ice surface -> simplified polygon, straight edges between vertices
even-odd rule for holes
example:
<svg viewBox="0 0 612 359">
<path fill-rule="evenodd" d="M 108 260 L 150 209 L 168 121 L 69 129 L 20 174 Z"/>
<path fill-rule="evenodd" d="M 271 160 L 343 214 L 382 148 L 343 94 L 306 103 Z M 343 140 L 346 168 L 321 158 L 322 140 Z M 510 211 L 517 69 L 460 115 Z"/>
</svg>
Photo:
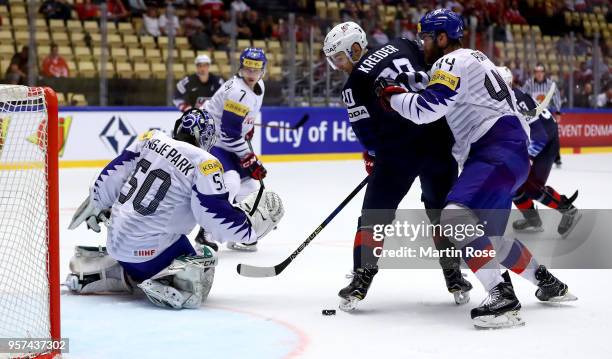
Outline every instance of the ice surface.
<svg viewBox="0 0 612 359">
<path fill-rule="evenodd" d="M 543 305 L 534 297 L 535 287 L 518 277 L 514 278 L 515 287 L 523 305 L 522 316 L 528 324 L 521 328 L 491 331 L 476 331 L 471 324 L 468 311 L 484 298 L 485 292 L 471 273 L 468 278 L 475 284 L 470 304 L 457 307 L 445 288 L 441 272 L 437 270 L 385 270 L 377 275 L 367 298 L 353 315 L 338 310 L 336 316 L 321 316 L 321 309 L 337 309 L 337 291 L 349 282 L 344 276 L 352 267 L 352 245 L 363 192 L 339 214 L 280 276 L 271 278 L 246 278 L 238 276 L 235 269 L 238 263 L 270 266 L 279 263 L 295 249 L 363 178 L 365 173 L 360 161 L 267 163 L 266 187 L 277 191 L 284 200 L 286 215 L 278 229 L 262 240 L 257 253 L 238 253 L 222 249 L 214 285 L 206 305 L 197 310 L 170 311 L 153 307 L 141 296 L 76 296 L 62 292 L 62 336 L 70 338 L 70 358 L 279 358 L 283 357 L 332 358 L 360 357 L 399 358 L 612 358 L 612 349 L 608 342 L 612 308 L 608 303 L 612 290 L 609 270 L 555 270 L 555 274 L 568 284 L 580 300 L 573 304 L 558 306 Z M 565 194 L 580 189 L 577 206 L 581 208 L 609 208 L 612 201 L 612 154 L 564 155 L 563 169 L 553 169 L 549 183 Z M 87 194 L 87 188 L 97 171 L 92 169 L 62 169 L 60 178 L 62 279 L 67 275 L 69 259 L 75 244 L 95 245 L 104 243 L 104 236 L 80 228 L 71 232 L 66 229 L 74 211 Z M 400 207 L 420 209 L 418 180 Z"/>
</svg>

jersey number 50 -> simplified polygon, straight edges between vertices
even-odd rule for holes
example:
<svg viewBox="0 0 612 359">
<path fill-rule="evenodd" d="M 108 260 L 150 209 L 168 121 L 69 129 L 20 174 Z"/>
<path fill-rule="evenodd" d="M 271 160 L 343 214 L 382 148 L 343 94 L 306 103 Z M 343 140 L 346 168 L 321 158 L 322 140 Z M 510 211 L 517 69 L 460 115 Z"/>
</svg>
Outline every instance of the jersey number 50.
<svg viewBox="0 0 612 359">
<path fill-rule="evenodd" d="M 154 213 L 162 200 L 164 199 L 171 184 L 171 176 L 165 171 L 161 169 L 155 169 L 148 173 L 136 195 L 132 203 L 135 211 L 144 216 L 150 215 Z M 136 177 L 139 172 L 147 173 L 152 163 L 142 158 L 138 163 L 128 183 L 131 187 L 126 195 L 120 192 L 118 201 L 122 204 L 128 201 L 136 191 L 139 185 L 138 179 Z M 162 181 L 154 197 L 146 207 L 142 203 L 142 202 L 154 183 L 158 179 Z"/>
</svg>

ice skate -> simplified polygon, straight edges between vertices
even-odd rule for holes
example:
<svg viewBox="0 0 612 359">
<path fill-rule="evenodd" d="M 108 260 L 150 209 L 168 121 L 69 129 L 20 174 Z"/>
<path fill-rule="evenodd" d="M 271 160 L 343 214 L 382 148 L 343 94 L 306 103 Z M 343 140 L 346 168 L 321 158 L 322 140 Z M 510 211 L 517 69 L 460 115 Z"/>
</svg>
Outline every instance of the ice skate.
<svg viewBox="0 0 612 359">
<path fill-rule="evenodd" d="M 553 303 L 557 303 L 571 301 L 576 301 L 578 298 L 569 292 L 568 287 L 565 283 L 562 282 L 549 272 L 545 266 L 540 265 L 536 271 L 535 276 L 538 281 L 538 289 L 535 294 L 540 301 Z"/>
<path fill-rule="evenodd" d="M 358 302 L 364 299 L 375 275 L 379 271 L 376 269 L 371 270 L 359 268 L 346 277 L 353 279 L 348 286 L 340 290 L 338 294 L 340 296 L 341 300 L 339 308 L 344 311 L 351 311 L 356 309 Z"/>
<path fill-rule="evenodd" d="M 469 281 L 465 279 L 463 274 L 460 269 L 443 269 L 443 273 L 448 291 L 454 296 L 455 304 L 460 305 L 465 304 L 469 302 L 470 298 L 469 292 L 473 287 Z"/>
<path fill-rule="evenodd" d="M 496 329 L 520 326 L 525 324 L 520 315 L 521 305 L 514 292 L 513 285 L 509 282 L 505 282 L 500 283 L 491 290 L 487 298 L 482 302 L 480 306 L 471 310 L 471 316 L 474 326 L 479 329 Z"/>
<path fill-rule="evenodd" d="M 580 219 L 582 215 L 578 210 L 573 204 L 576 199 L 578 195 L 578 191 L 577 191 L 569 198 L 563 195 L 561 196 L 561 200 L 558 209 L 562 214 L 562 218 L 558 226 L 558 232 L 564 239 L 568 236 L 574 228 Z"/>
<path fill-rule="evenodd" d="M 257 241 L 251 243 L 228 242 L 227 242 L 226 246 L 228 249 L 245 252 L 256 252 L 257 250 Z"/>
<path fill-rule="evenodd" d="M 535 233 L 543 231 L 542 222 L 538 212 L 536 208 L 532 206 L 532 208 L 521 212 L 524 218 L 514 221 L 512 225 L 515 232 L 520 233 Z"/>
</svg>

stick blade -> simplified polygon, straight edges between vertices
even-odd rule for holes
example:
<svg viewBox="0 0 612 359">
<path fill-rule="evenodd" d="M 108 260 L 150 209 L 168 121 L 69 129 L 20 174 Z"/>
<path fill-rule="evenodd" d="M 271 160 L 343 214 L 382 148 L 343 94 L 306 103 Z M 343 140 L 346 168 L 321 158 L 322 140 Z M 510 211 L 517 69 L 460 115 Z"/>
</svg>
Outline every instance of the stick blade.
<svg viewBox="0 0 612 359">
<path fill-rule="evenodd" d="M 277 275 L 277 273 L 274 267 L 261 267 L 244 264 L 237 264 L 237 271 L 239 275 L 247 277 L 258 278 L 269 277 L 273 277 Z"/>
<path fill-rule="evenodd" d="M 297 129 L 301 127 L 307 122 L 309 118 L 309 114 L 305 114 L 294 126 L 292 126 L 293 129 Z"/>
</svg>

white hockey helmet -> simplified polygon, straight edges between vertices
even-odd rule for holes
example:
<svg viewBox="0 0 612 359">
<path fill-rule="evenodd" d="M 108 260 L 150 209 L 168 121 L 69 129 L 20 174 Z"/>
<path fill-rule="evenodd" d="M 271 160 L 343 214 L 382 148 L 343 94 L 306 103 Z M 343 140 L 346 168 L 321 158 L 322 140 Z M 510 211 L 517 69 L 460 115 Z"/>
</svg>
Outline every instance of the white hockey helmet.
<svg viewBox="0 0 612 359">
<path fill-rule="evenodd" d="M 512 88 L 513 79 L 513 75 L 511 70 L 508 67 L 504 66 L 498 66 L 496 67 L 498 72 L 501 76 L 504 81 Z"/>
<path fill-rule="evenodd" d="M 357 42 L 363 50 L 366 48 L 367 44 L 366 34 L 362 28 L 355 22 L 345 22 L 335 26 L 325 37 L 323 49 L 328 62 L 335 71 L 337 68 L 333 61 L 330 57 L 340 52 L 344 52 L 352 63 L 355 63 L 352 58 L 352 45 Z"/>
</svg>

